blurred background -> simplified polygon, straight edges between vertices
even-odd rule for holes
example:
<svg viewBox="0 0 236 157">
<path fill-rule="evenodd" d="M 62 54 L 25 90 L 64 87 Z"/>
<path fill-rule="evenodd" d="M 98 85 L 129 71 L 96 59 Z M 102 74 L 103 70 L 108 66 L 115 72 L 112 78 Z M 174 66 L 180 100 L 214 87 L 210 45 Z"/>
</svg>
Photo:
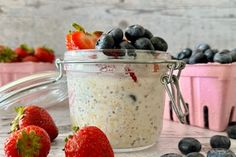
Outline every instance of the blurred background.
<svg viewBox="0 0 236 157">
<path fill-rule="evenodd" d="M 62 55 L 65 51 L 65 34 L 72 28 L 70 23 L 76 22 L 84 26 L 87 31 L 101 30 L 106 31 L 114 27 L 119 27 L 123 29 L 132 24 L 139 24 L 149 29 L 153 34 L 164 38 L 169 45 L 169 52 L 174 53 L 185 47 L 189 47 L 193 48 L 196 43 L 203 42 L 209 43 L 212 47 L 220 49 L 232 49 L 236 47 L 236 1 L 234 0 L 184 0 L 128 0 L 0 0 L 0 44 L 8 45 L 13 48 L 22 43 L 26 43 L 33 46 L 46 45 L 56 50 L 56 55 Z"/>
</svg>

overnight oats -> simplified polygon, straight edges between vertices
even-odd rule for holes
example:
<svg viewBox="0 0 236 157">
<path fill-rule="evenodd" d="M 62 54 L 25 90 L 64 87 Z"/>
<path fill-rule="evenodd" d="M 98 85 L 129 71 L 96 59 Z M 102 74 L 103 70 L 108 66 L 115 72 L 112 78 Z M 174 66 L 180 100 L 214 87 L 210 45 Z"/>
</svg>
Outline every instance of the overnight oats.
<svg viewBox="0 0 236 157">
<path fill-rule="evenodd" d="M 90 125 L 95 125 L 104 131 L 111 143 L 114 149 L 138 149 L 144 147 L 148 147 L 154 144 L 162 128 L 164 88 L 160 81 L 161 76 L 167 72 L 167 64 L 153 64 L 141 63 L 143 64 L 128 63 L 138 61 L 145 62 L 157 60 L 166 60 L 170 57 L 165 53 L 156 52 L 148 53 L 145 51 L 135 51 L 135 56 L 124 56 L 112 59 L 100 50 L 92 50 L 90 51 L 81 51 L 67 52 L 65 55 L 65 61 L 77 61 L 90 60 L 91 63 L 79 63 L 65 64 L 65 69 L 67 73 L 69 101 L 72 124 L 80 127 Z M 103 62 L 114 60 L 114 63 L 95 63 L 98 62 Z M 121 64 L 115 62 L 125 60 L 128 62 Z"/>
</svg>

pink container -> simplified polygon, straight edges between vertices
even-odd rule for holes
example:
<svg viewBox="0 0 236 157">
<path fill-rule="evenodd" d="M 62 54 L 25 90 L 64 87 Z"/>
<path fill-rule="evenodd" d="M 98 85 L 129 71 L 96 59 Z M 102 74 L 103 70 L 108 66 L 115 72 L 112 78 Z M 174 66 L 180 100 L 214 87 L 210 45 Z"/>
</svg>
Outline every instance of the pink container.
<svg viewBox="0 0 236 157">
<path fill-rule="evenodd" d="M 18 63 L 0 63 L 0 86 L 2 86 L 10 82 L 23 77 L 37 72 L 54 70 L 56 69 L 55 65 L 50 63 L 46 63 L 38 62 L 39 63 L 31 62 L 20 62 Z"/>
<path fill-rule="evenodd" d="M 224 131 L 227 127 L 230 122 L 236 122 L 236 112 L 235 114 L 236 98 L 235 94 L 236 92 L 236 63 L 230 64 L 207 63 L 209 64 L 186 65 L 181 74 L 180 81 L 180 87 L 184 98 L 189 108 L 189 115 L 187 118 L 187 122 L 191 125 L 200 127 L 204 128 L 208 128 L 211 130 L 220 131 Z M 166 95 L 164 118 L 170 120 L 179 121 L 170 107 L 170 101 Z"/>
</svg>

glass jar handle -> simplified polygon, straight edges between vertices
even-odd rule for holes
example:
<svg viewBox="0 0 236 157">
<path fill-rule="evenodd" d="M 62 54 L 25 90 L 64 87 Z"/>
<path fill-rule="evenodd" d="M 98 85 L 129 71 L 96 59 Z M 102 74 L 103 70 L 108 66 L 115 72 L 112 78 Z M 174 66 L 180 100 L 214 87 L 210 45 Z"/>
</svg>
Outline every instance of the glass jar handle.
<svg viewBox="0 0 236 157">
<path fill-rule="evenodd" d="M 164 86 L 167 93 L 172 103 L 171 107 L 175 112 L 178 118 L 181 123 L 187 123 L 186 121 L 186 117 L 189 113 L 188 108 L 184 100 L 180 90 L 179 83 L 179 79 L 181 72 L 181 70 L 185 67 L 185 63 L 181 61 L 176 61 L 176 63 L 174 63 L 168 64 L 169 72 L 169 73 L 163 76 L 162 75 L 161 81 Z M 174 73 L 175 70 L 178 70 L 178 72 L 176 76 Z M 176 94 L 175 92 L 176 90 Z"/>
</svg>

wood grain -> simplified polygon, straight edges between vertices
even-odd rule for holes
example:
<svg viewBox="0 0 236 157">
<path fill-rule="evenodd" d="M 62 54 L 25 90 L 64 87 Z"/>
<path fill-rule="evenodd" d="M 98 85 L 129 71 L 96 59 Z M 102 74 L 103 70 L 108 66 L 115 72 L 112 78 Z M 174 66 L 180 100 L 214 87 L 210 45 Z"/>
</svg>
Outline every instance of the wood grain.
<svg viewBox="0 0 236 157">
<path fill-rule="evenodd" d="M 75 21 L 85 26 L 88 31 L 99 30 L 107 31 L 113 27 L 121 27 L 123 29 L 129 25 L 137 23 L 142 25 L 151 30 L 154 34 L 165 38 L 169 44 L 169 52 L 174 53 L 185 47 L 192 47 L 197 43 L 204 41 L 210 43 L 214 48 L 223 49 L 231 49 L 236 47 L 236 11 L 236 1 L 226 0 L 208 0 L 210 1 L 200 0 L 197 1 L 189 0 L 174 1 L 170 0 L 151 0 L 147 1 L 141 0 L 94 0 L 69 0 L 65 1 L 61 0 L 7 0 L 0 0 L 0 43 L 14 47 L 22 42 L 35 46 L 41 45 L 45 44 L 55 49 L 58 55 L 63 54 L 65 50 L 64 37 L 67 32 L 71 28 L 70 24 Z"/>
</svg>

